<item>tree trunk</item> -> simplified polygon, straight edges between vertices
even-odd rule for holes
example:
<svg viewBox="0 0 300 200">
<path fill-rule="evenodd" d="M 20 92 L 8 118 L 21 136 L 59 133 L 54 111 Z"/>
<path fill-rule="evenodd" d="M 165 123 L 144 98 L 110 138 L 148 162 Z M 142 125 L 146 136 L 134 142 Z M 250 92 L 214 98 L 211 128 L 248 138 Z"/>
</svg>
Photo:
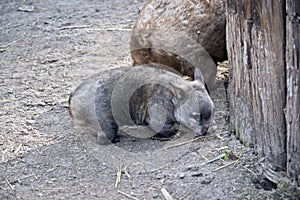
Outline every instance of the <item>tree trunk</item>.
<svg viewBox="0 0 300 200">
<path fill-rule="evenodd" d="M 286 73 L 285 50 L 285 8 L 285 4 L 283 0 L 266 0 L 262 1 L 252 0 L 227 0 L 226 4 L 227 14 L 227 44 L 230 72 L 230 78 L 229 91 L 231 122 L 233 130 L 236 132 L 241 141 L 248 145 L 253 145 L 257 153 L 263 154 L 268 162 L 277 169 L 285 169 L 287 156 L 286 151 L 286 126 L 284 110 L 286 105 Z"/>
<path fill-rule="evenodd" d="M 287 132 L 287 168 L 289 176 L 291 177 L 299 183 L 300 183 L 300 66 L 299 42 L 300 38 L 300 1 L 287 0 L 286 5 L 287 14 L 286 23 L 286 34 L 287 42 L 286 48 L 287 88 L 287 103 L 286 110 Z"/>
</svg>

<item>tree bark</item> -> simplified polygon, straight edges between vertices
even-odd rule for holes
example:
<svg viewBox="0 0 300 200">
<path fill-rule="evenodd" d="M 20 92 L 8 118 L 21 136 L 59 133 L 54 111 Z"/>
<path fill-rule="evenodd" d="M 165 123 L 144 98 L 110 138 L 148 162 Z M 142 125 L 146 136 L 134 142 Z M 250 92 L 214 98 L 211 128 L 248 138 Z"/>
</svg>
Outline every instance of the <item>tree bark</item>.
<svg viewBox="0 0 300 200">
<path fill-rule="evenodd" d="M 285 169 L 287 156 L 286 151 L 286 138 L 287 134 L 285 116 L 284 112 L 286 104 L 286 56 L 285 51 L 286 47 L 285 38 L 285 1 L 281 0 L 266 0 L 262 1 L 252 0 L 227 0 L 226 4 L 227 16 L 227 45 L 230 73 L 229 91 L 231 122 L 233 129 L 243 143 L 247 145 L 253 145 L 256 152 L 265 155 L 266 161 L 272 164 L 276 169 Z"/>
<path fill-rule="evenodd" d="M 286 111 L 287 133 L 287 169 L 289 176 L 299 183 L 300 183 L 300 56 L 299 52 L 300 28 L 300 2 L 296 0 L 287 0 L 286 5 L 287 14 L 286 21 L 286 36 L 287 40 L 286 51 L 286 56 L 287 88 L 287 102 Z"/>
</svg>

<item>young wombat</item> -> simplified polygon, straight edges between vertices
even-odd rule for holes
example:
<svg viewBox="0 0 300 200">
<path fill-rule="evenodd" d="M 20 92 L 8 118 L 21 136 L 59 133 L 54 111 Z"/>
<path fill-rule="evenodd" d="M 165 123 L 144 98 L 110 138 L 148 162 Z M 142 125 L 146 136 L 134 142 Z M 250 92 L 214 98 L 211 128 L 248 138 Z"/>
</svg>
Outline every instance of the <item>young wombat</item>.
<svg viewBox="0 0 300 200">
<path fill-rule="evenodd" d="M 134 60 L 134 65 L 138 65 L 152 62 L 159 63 L 172 67 L 184 75 L 192 77 L 194 72 L 195 67 L 200 68 L 208 86 L 211 90 L 216 74 L 216 63 L 227 59 L 226 42 L 226 28 L 225 5 L 224 0 L 168 0 L 148 0 L 140 12 L 136 23 L 132 32 L 130 46 L 132 59 Z"/>
<path fill-rule="evenodd" d="M 167 137 L 175 133 L 179 130 L 184 132 L 188 130 L 198 135 L 205 135 L 208 129 L 213 116 L 214 109 L 214 105 L 203 84 L 204 80 L 199 69 L 195 69 L 195 81 L 187 81 L 178 75 L 163 69 L 159 64 L 147 64 L 142 66 L 117 68 L 101 72 L 91 77 L 80 84 L 70 96 L 70 111 L 75 122 L 78 125 L 91 128 L 97 133 L 97 139 L 98 143 L 103 144 L 113 141 L 117 135 L 119 127 L 140 125 L 149 127 L 154 133 L 160 136 Z"/>
</svg>

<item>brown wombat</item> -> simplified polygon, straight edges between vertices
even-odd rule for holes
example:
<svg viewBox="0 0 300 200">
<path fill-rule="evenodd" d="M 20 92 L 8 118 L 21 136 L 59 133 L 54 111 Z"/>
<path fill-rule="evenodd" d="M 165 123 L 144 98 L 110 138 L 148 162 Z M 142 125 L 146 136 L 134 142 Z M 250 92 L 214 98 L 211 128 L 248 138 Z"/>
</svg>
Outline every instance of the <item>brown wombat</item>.
<svg viewBox="0 0 300 200">
<path fill-rule="evenodd" d="M 195 70 L 195 81 L 187 81 L 178 75 L 163 69 L 159 64 L 147 64 L 142 66 L 132 67 L 122 67 L 104 71 L 89 78 L 81 83 L 70 96 L 70 110 L 73 118 L 76 124 L 84 127 L 88 127 L 94 130 L 97 134 L 98 143 L 103 144 L 114 141 L 117 136 L 119 127 L 124 126 L 135 126 L 135 125 L 148 126 L 156 135 L 164 137 L 168 137 L 180 130 L 184 131 L 188 130 L 198 135 L 205 135 L 208 129 L 213 116 L 214 109 L 214 105 L 203 84 L 203 78 L 199 69 Z"/>
<path fill-rule="evenodd" d="M 152 62 L 164 64 L 173 68 L 184 75 L 192 77 L 195 67 L 200 68 L 207 83 L 209 88 L 211 88 L 215 79 L 216 73 L 216 62 L 225 60 L 227 59 L 226 42 L 226 29 L 225 4 L 223 0 L 149 0 L 142 8 L 132 32 L 130 45 L 131 55 L 135 65 L 138 65 Z"/>
</svg>

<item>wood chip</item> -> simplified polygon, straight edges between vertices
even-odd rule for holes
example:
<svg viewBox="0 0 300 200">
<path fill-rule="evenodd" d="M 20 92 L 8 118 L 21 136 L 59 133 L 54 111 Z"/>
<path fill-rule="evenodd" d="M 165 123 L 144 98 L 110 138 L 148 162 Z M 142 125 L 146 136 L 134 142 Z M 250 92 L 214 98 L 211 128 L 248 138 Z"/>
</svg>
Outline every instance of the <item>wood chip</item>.
<svg viewBox="0 0 300 200">
<path fill-rule="evenodd" d="M 117 192 L 131 199 L 138 200 L 139 200 L 139 199 L 128 194 L 122 191 L 118 190 L 117 191 Z"/>
</svg>

